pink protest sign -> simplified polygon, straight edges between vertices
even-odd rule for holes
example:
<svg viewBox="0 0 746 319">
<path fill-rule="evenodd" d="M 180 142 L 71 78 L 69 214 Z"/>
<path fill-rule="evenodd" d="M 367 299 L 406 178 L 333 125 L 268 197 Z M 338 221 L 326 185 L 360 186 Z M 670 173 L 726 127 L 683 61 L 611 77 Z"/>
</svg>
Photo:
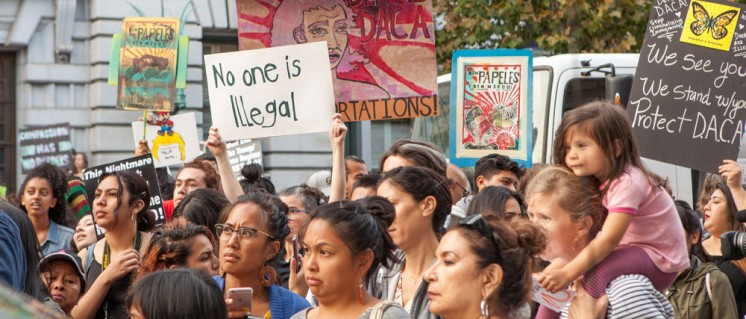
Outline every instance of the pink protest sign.
<svg viewBox="0 0 746 319">
<path fill-rule="evenodd" d="M 383 0 L 325 0 L 283 1 L 237 0 L 239 48 L 245 50 L 326 41 L 331 68 L 337 112 L 342 113 L 344 121 L 353 121 L 404 118 L 439 115 L 436 95 L 436 71 L 434 25 L 432 4 L 430 0 L 401 1 Z"/>
</svg>

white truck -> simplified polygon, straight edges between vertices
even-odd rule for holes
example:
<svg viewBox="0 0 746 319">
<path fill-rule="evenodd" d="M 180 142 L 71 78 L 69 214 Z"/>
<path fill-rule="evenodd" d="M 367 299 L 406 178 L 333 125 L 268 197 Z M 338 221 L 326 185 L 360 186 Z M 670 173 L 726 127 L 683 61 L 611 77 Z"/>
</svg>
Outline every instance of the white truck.
<svg viewBox="0 0 746 319">
<path fill-rule="evenodd" d="M 533 101 L 532 106 L 533 146 L 532 157 L 534 163 L 552 163 L 552 146 L 554 142 L 554 134 L 565 112 L 588 101 L 606 98 L 606 75 L 601 72 L 587 72 L 606 64 L 613 65 L 617 76 L 626 74 L 634 75 L 640 54 L 564 54 L 547 57 L 534 57 L 533 62 Z M 438 92 L 442 112 L 439 118 L 417 118 L 414 123 L 413 138 L 429 140 L 448 150 L 448 122 L 451 74 L 438 76 Z M 669 179 L 675 198 L 694 204 L 695 188 L 699 177 L 687 168 L 644 158 L 644 163 L 652 171 Z"/>
</svg>

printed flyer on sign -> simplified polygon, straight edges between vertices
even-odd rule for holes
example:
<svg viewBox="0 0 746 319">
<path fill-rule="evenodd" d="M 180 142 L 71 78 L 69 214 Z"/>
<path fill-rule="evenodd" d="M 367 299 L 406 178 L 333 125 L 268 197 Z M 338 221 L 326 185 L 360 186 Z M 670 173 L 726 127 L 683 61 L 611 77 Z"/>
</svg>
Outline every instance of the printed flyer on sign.
<svg viewBox="0 0 746 319">
<path fill-rule="evenodd" d="M 408 1 L 372 1 L 314 0 L 292 1 L 236 0 L 239 50 L 248 50 L 325 41 L 333 80 L 337 112 L 342 114 L 343 121 L 355 121 L 438 116 L 435 49 L 435 25 L 432 0 Z"/>
<path fill-rule="evenodd" d="M 190 113 L 175 115 L 171 115 L 167 112 L 156 112 L 148 120 L 131 122 L 135 145 L 136 148 L 140 140 L 145 139 L 152 153 L 156 168 L 166 166 L 179 164 L 189 162 L 201 154 L 200 148 L 195 113 Z"/>
<path fill-rule="evenodd" d="M 454 53 L 452 77 L 451 110 L 452 125 L 451 142 L 451 160 L 473 162 L 485 155 L 493 153 L 499 153 L 519 162 L 524 162 L 529 167 L 531 161 L 530 96 L 531 52 L 526 50 L 476 50 L 472 51 L 458 51 Z"/>
<path fill-rule="evenodd" d="M 118 85 L 118 107 L 124 109 L 153 110 L 172 111 L 175 92 L 175 82 L 179 28 L 179 20 L 174 18 L 124 18 L 122 44 L 120 51 L 120 65 Z"/>
</svg>

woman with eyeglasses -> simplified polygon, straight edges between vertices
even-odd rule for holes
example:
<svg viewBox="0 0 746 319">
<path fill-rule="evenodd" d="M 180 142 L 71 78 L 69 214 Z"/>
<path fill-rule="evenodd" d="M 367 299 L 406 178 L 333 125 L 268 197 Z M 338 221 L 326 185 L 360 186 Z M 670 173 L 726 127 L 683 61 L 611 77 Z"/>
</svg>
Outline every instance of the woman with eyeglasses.
<svg viewBox="0 0 746 319">
<path fill-rule="evenodd" d="M 392 169 L 385 174 L 379 183 L 377 195 L 387 199 L 395 206 L 395 219 L 388 228 L 388 232 L 398 249 L 395 253 L 400 262 L 388 267 L 382 267 L 375 278 L 370 282 L 369 290 L 375 298 L 396 302 L 409 312 L 412 318 L 435 318 L 428 309 L 427 284 L 421 276 L 435 261 L 438 242 L 443 232 L 443 226 L 446 216 L 450 213 L 451 199 L 448 181 L 445 176 L 425 167 L 415 166 L 400 166 Z"/>
<path fill-rule="evenodd" d="M 146 180 L 135 172 L 127 171 L 102 174 L 95 192 L 92 207 L 96 223 L 105 230 L 104 238 L 79 252 L 86 271 L 86 292 L 72 311 L 72 317 L 77 318 L 130 318 L 125 302 L 126 293 L 129 288 L 140 265 L 140 256 L 144 256 L 152 235 L 148 232 L 154 225 L 154 216 L 148 210 L 150 199 L 150 191 Z"/>
<path fill-rule="evenodd" d="M 283 189 L 279 194 L 279 199 L 289 207 L 287 218 L 290 231 L 283 241 L 284 245 L 279 254 L 278 263 L 276 267 L 281 285 L 287 288 L 290 274 L 290 263 L 292 258 L 295 254 L 293 240 L 297 234 L 301 226 L 310 219 L 310 214 L 316 210 L 319 206 L 325 204 L 326 198 L 323 192 L 318 189 L 304 184 Z"/>
<path fill-rule="evenodd" d="M 506 221 L 494 216 L 484 217 L 478 214 L 466 217 L 454 228 L 448 231 L 439 244 L 436 252 L 437 260 L 423 276 L 428 283 L 429 311 L 445 319 L 456 318 L 482 318 L 486 319 L 507 318 L 528 318 L 529 314 L 523 312 L 531 292 L 531 274 L 537 263 L 534 257 L 544 248 L 544 237 L 539 229 L 526 220 L 518 219 Z"/>
<path fill-rule="evenodd" d="M 238 200 L 224 209 L 216 225 L 216 230 L 219 239 L 220 265 L 223 275 L 214 277 L 224 293 L 229 311 L 228 318 L 245 318 L 249 313 L 242 311 L 230 311 L 233 301 L 227 292 L 232 288 L 253 288 L 253 294 L 251 316 L 276 319 L 288 319 L 294 314 L 310 306 L 304 299 L 277 284 L 277 274 L 273 266 L 282 247 L 281 243 L 290 231 L 287 225 L 287 207 L 277 196 L 261 193 L 252 193 L 238 197 Z"/>
</svg>

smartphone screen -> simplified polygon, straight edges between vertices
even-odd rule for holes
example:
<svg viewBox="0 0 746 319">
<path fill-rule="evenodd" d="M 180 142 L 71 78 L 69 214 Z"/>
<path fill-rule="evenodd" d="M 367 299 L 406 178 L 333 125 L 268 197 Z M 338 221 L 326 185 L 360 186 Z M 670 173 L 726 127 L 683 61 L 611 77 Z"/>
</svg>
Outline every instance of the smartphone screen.
<svg viewBox="0 0 746 319">
<path fill-rule="evenodd" d="M 242 311 L 247 313 L 251 313 L 253 294 L 253 289 L 249 287 L 244 287 L 240 288 L 232 288 L 228 290 L 229 298 L 233 300 L 232 304 L 228 308 L 229 311 Z"/>
<path fill-rule="evenodd" d="M 299 242 L 297 235 L 296 234 L 293 238 L 293 247 L 294 253 L 293 258 L 294 258 L 296 262 L 296 266 L 295 271 L 296 273 L 300 271 L 301 270 L 303 257 L 301 253 L 302 248 Z"/>
</svg>

